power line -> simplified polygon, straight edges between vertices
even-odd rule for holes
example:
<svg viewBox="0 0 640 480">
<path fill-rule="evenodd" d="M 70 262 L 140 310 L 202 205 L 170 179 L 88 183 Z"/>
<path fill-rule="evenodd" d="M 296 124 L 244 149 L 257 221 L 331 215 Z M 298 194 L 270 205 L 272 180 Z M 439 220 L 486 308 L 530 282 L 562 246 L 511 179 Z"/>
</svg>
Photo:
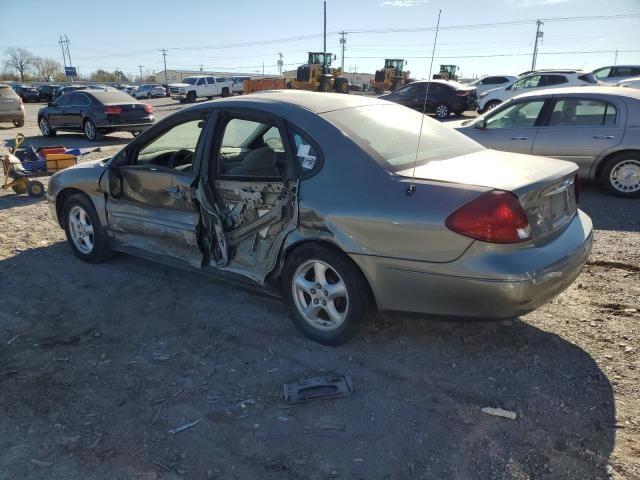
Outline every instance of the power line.
<svg viewBox="0 0 640 480">
<path fill-rule="evenodd" d="M 443 59 L 464 58 L 483 58 L 504 57 L 527 56 L 532 55 L 529 53 L 511 53 L 507 54 L 474 55 L 450 56 L 449 55 L 443 56 L 437 56 L 433 58 Z M 615 50 L 593 50 L 589 51 L 572 51 L 550 52 L 538 52 L 542 55 L 554 55 L 577 54 L 613 53 L 617 52 Z M 355 56 L 351 57 L 346 57 L 344 58 L 359 59 L 379 59 L 379 56 Z M 635 49 L 631 50 L 617 50 L 620 53 L 636 53 L 640 52 L 640 49 Z M 408 56 L 409 59 L 427 59 L 432 58 L 429 56 Z"/>
</svg>

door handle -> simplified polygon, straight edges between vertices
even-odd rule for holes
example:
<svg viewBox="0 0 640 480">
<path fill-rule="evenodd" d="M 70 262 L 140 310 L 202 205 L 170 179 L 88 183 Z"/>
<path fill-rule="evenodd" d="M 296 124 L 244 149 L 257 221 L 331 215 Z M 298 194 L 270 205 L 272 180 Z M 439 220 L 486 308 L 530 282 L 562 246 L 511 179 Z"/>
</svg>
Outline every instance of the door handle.
<svg viewBox="0 0 640 480">
<path fill-rule="evenodd" d="M 511 140 L 526 140 L 529 138 L 525 136 L 526 137 L 511 137 Z"/>
<path fill-rule="evenodd" d="M 614 139 L 615 137 L 611 135 L 596 135 L 591 138 L 598 139 Z"/>
</svg>

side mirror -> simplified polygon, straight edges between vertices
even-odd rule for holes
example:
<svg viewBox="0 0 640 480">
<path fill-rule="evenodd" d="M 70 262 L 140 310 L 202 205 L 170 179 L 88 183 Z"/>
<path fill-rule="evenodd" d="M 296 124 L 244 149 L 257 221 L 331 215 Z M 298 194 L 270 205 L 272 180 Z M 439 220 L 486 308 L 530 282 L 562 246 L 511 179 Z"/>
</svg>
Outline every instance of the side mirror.
<svg viewBox="0 0 640 480">
<path fill-rule="evenodd" d="M 479 122 L 478 121 L 474 127 L 476 129 L 486 129 L 487 123 L 487 122 L 486 118 L 482 118 Z"/>
<path fill-rule="evenodd" d="M 117 199 L 122 197 L 123 193 L 123 174 L 117 166 L 109 166 L 107 171 L 108 177 L 108 185 L 109 195 Z"/>
</svg>

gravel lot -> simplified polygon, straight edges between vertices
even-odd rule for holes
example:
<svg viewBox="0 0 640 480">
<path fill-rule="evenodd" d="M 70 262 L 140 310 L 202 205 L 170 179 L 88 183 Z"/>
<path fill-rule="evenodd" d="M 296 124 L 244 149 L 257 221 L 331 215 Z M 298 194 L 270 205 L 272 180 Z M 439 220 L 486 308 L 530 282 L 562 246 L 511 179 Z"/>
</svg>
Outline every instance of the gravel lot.
<svg viewBox="0 0 640 480">
<path fill-rule="evenodd" d="M 173 269 L 123 255 L 101 265 L 85 265 L 75 258 L 65 243 L 63 231 L 51 221 L 46 203 L 0 190 L 0 479 L 213 479 L 445 479 L 640 479 L 640 358 L 638 350 L 640 310 L 640 202 L 609 197 L 593 187 L 584 186 L 582 208 L 592 216 L 596 229 L 594 250 L 585 271 L 569 289 L 547 306 L 522 318 L 501 322 L 455 322 L 432 318 L 379 317 L 364 333 L 345 347 L 326 348 L 300 337 L 279 301 L 234 289 L 192 272 Z M 283 382 L 325 373 L 349 374 L 356 390 L 349 398 L 288 406 L 281 400 Z M 55 140 L 39 138 L 35 121 L 37 106 L 29 104 L 25 129 L 29 143 L 89 147 L 80 135 L 60 134 Z M 107 156 L 132 138 L 129 134 L 113 134 L 100 143 L 103 151 L 89 157 Z M 516 411 L 516 420 L 484 415 L 479 409 L 489 406 Z M 158 119 L 179 107 L 169 99 L 152 100 Z M 17 130 L 1 124 L 0 149 L 10 142 Z M 174 435 L 168 430 L 199 420 L 198 424 Z"/>
</svg>

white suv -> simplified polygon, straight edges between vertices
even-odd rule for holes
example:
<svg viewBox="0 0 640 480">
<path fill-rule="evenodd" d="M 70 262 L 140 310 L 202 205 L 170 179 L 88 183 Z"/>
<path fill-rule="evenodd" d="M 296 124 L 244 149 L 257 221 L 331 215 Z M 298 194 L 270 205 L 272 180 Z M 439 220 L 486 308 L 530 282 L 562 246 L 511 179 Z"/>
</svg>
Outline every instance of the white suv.
<svg viewBox="0 0 640 480">
<path fill-rule="evenodd" d="M 580 70 L 536 70 L 538 71 L 529 72 L 507 86 L 486 91 L 479 96 L 478 101 L 478 112 L 482 113 L 519 94 L 531 91 L 533 89 L 556 88 L 566 86 L 595 85 L 601 83 L 591 73 Z"/>
</svg>

